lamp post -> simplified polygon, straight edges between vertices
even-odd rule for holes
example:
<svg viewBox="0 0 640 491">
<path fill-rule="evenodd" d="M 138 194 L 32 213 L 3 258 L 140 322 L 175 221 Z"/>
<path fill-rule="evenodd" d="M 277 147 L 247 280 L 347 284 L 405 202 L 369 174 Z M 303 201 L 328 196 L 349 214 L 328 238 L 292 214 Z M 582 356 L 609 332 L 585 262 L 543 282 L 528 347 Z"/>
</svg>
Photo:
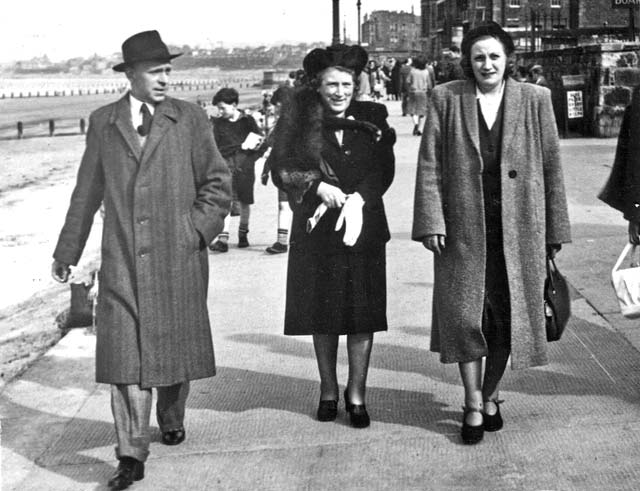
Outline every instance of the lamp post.
<svg viewBox="0 0 640 491">
<path fill-rule="evenodd" d="M 336 45 L 340 43 L 340 37 L 339 14 L 339 0 L 333 0 L 333 28 L 332 45 Z"/>
<path fill-rule="evenodd" d="M 361 1 L 357 0 L 357 40 L 359 46 L 361 43 Z"/>
</svg>

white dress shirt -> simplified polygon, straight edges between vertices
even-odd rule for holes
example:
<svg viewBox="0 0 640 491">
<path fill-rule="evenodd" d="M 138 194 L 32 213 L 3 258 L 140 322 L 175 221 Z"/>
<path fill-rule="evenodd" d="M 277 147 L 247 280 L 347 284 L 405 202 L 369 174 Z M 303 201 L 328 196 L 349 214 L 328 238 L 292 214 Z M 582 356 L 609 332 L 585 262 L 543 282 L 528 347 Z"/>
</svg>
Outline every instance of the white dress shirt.
<svg viewBox="0 0 640 491">
<path fill-rule="evenodd" d="M 498 93 L 490 93 L 486 94 L 481 92 L 476 84 L 476 98 L 479 102 L 481 111 L 488 129 L 491 129 L 497 118 L 497 116 L 504 93 L 505 84 L 503 80 Z"/>
<path fill-rule="evenodd" d="M 130 93 L 129 95 L 131 111 L 131 118 L 133 126 L 135 130 L 142 124 L 142 120 L 141 107 L 145 103 L 150 113 L 153 117 L 155 107 L 154 105 L 143 102 L 136 98 Z"/>
</svg>

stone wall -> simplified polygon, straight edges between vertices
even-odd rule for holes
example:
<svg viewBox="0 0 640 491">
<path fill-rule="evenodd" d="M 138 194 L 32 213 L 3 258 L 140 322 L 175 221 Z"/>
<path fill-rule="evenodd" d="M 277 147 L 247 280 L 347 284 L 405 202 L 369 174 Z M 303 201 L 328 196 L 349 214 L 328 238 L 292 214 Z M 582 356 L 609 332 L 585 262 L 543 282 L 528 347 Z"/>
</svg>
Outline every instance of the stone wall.
<svg viewBox="0 0 640 491">
<path fill-rule="evenodd" d="M 633 88 L 640 85 L 640 68 L 638 52 L 640 45 L 633 43 L 609 43 L 531 53 L 520 53 L 517 57 L 517 64 L 527 66 L 538 64 L 543 66 L 552 94 L 556 116 L 561 134 L 566 127 L 565 91 L 562 84 L 562 75 L 584 75 L 585 85 L 583 91 L 584 117 L 578 128 L 572 129 L 586 136 L 613 137 L 618 135 L 624 109 L 630 101 Z"/>
</svg>

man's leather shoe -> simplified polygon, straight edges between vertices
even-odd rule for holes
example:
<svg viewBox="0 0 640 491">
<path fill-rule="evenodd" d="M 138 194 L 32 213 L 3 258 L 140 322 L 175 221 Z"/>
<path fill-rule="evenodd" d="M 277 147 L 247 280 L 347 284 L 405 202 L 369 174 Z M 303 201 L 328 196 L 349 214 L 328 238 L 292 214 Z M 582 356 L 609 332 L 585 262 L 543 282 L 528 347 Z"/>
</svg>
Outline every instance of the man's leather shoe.
<svg viewBox="0 0 640 491">
<path fill-rule="evenodd" d="M 186 434 L 184 429 L 177 429 L 179 430 L 174 430 L 163 432 L 162 437 L 162 443 L 166 445 L 171 445 L 169 446 L 177 445 L 181 443 L 185 440 Z"/>
<path fill-rule="evenodd" d="M 108 482 L 109 489 L 116 490 L 123 490 L 129 487 L 134 481 L 138 481 L 144 479 L 144 463 L 132 457 L 121 457 L 116 472 Z"/>
</svg>

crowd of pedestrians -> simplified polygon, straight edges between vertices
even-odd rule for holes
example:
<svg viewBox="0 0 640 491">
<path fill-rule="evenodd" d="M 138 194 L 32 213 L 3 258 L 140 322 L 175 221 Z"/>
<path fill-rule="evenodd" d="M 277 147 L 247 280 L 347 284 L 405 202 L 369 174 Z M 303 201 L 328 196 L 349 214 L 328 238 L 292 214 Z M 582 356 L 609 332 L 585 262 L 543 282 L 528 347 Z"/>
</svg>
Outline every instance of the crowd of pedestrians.
<svg viewBox="0 0 640 491">
<path fill-rule="evenodd" d="M 54 253 L 53 278 L 64 283 L 81 256 L 96 210 L 104 203 L 101 285 L 97 314 L 96 380 L 111 385 L 119 467 L 108 484 L 111 489 L 124 489 L 144 476 L 144 463 L 149 453 L 149 425 L 152 387 L 158 391 L 157 414 L 164 445 L 179 445 L 186 437 L 184 422 L 190 380 L 216 374 L 207 307 L 208 249 L 219 254 L 229 251 L 229 217 L 239 216 L 237 247 L 247 247 L 256 163 L 262 158 L 261 183 L 277 185 L 277 240 L 266 252 L 288 254 L 284 335 L 312 335 L 319 375 L 317 420 L 335 421 L 341 400 L 336 370 L 339 336 L 346 336 L 349 372 L 342 398 L 353 428 L 367 428 L 371 421 L 366 404 L 366 383 L 375 332 L 386 331 L 386 243 L 391 240 L 383 198 L 393 180 L 395 132 L 387 123 L 387 108 L 380 100 L 402 100 L 402 114 L 414 118 L 413 134 L 422 138 L 417 161 L 412 237 L 434 255 L 434 274 L 431 347 L 443 363 L 458 364 L 463 390 L 461 441 L 473 445 L 504 426 L 499 388 L 509 360 L 515 370 L 548 363 L 543 292 L 545 265 L 571 238 L 554 111 L 541 67 L 531 67 L 525 84 L 512 66 L 513 40 L 498 24 L 491 22 L 472 28 L 438 65 L 424 58 L 372 60 L 362 47 L 340 45 L 311 50 L 286 85 L 264 99 L 261 124 L 239 109 L 239 93 L 226 87 L 212 96 L 218 115 L 210 121 L 199 107 L 167 96 L 172 57 L 156 30 L 139 33 L 123 42 L 123 62 L 113 68 L 126 74 L 132 88 L 124 98 L 92 113 L 84 154 L 68 213 Z M 636 184 L 630 170 L 640 152 L 635 150 L 639 100 L 635 92 L 634 109 L 626 112 L 614 172 L 601 198 L 626 214 L 631 241 L 640 242 Z"/>
</svg>

